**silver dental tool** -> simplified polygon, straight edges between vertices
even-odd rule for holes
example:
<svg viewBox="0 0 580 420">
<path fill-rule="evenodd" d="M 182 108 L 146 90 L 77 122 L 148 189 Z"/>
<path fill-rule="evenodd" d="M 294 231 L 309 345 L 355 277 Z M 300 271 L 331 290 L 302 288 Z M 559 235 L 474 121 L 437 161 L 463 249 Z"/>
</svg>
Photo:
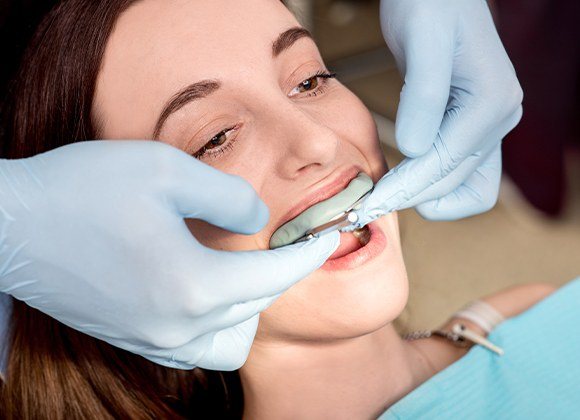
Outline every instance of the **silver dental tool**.
<svg viewBox="0 0 580 420">
<path fill-rule="evenodd" d="M 334 217 L 330 221 L 309 230 L 301 237 L 292 243 L 297 243 L 307 241 L 335 231 L 343 229 L 355 224 L 358 220 L 358 215 L 352 210 L 357 210 L 367 197 L 372 193 L 373 189 L 371 189 L 355 202 L 348 209 Z"/>
</svg>

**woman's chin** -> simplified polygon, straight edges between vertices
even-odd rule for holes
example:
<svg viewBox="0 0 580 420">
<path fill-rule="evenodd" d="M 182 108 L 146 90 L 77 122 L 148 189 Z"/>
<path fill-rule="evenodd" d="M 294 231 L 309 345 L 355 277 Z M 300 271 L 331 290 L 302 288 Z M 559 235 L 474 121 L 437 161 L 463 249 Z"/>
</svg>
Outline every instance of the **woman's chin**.
<svg viewBox="0 0 580 420">
<path fill-rule="evenodd" d="M 338 265 L 322 268 L 294 286 L 264 312 L 260 319 L 260 330 L 269 334 L 308 340 L 326 340 L 352 338 L 371 333 L 381 328 L 399 316 L 406 304 L 408 296 L 408 281 L 400 247 L 396 216 L 378 219 L 371 230 L 372 235 L 368 245 L 362 248 L 371 247 L 366 254 L 362 254 L 360 249 L 355 251 L 358 257 L 366 260 L 360 265 L 356 258 L 341 257 Z"/>
<path fill-rule="evenodd" d="M 257 336 L 261 338 L 269 337 L 278 341 L 291 342 L 328 342 L 355 338 L 370 334 L 384 327 L 396 319 L 402 312 L 407 301 L 407 291 L 406 284 L 400 284 L 387 295 L 383 290 L 365 293 L 358 293 L 351 297 L 339 297 L 334 295 L 316 305 L 293 304 L 290 295 L 288 299 L 280 298 L 279 305 L 275 304 L 261 315 L 259 328 Z"/>
</svg>

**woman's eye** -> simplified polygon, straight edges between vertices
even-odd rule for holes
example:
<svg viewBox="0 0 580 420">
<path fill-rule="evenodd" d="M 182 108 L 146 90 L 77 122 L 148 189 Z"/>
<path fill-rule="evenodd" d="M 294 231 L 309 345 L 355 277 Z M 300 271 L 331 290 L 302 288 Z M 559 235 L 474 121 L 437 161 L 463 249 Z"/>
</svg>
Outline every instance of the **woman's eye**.
<svg viewBox="0 0 580 420">
<path fill-rule="evenodd" d="M 298 87 L 299 92 L 306 92 L 311 90 L 317 88 L 319 84 L 318 77 L 317 75 L 316 77 L 312 77 L 300 83 Z"/>
<path fill-rule="evenodd" d="M 229 146 L 235 140 L 228 141 L 239 127 L 240 126 L 236 126 L 224 130 L 220 132 L 211 138 L 203 147 L 192 155 L 196 158 L 200 158 L 207 154 L 218 154 Z M 227 142 L 228 144 L 224 146 Z"/>
<path fill-rule="evenodd" d="M 227 132 L 228 131 L 224 130 L 212 138 L 205 146 L 206 149 L 212 149 L 222 145 L 223 144 L 227 141 Z"/>
<path fill-rule="evenodd" d="M 290 92 L 288 96 L 292 97 L 305 92 L 308 96 L 315 96 L 319 93 L 322 93 L 324 86 L 328 80 L 336 77 L 336 74 L 332 73 L 321 72 L 303 81 Z"/>
</svg>

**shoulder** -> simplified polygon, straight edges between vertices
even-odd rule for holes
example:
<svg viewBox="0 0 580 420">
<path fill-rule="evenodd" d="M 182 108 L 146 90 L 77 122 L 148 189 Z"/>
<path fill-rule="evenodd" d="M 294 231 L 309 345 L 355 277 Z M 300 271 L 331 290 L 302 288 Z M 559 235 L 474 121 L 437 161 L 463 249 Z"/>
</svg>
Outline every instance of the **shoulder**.
<svg viewBox="0 0 580 420">
<path fill-rule="evenodd" d="M 557 287 L 547 283 L 530 283 L 509 287 L 483 297 L 468 305 L 469 309 L 473 312 L 477 311 L 479 314 L 478 318 L 490 316 L 485 313 L 490 311 L 498 313 L 491 317 L 494 324 L 489 324 L 491 328 L 503 319 L 508 319 L 516 316 L 526 311 L 556 291 Z M 441 329 L 447 330 L 451 328 L 452 324 L 460 320 L 470 328 L 481 334 L 486 335 L 488 331 L 484 331 L 481 326 L 476 323 L 465 314 L 466 310 L 456 311 Z M 492 307 L 488 310 L 480 307 L 476 308 L 472 306 L 477 305 L 477 302 L 483 302 L 488 307 Z"/>
<path fill-rule="evenodd" d="M 528 284 L 513 286 L 480 299 L 492 306 L 506 318 L 514 317 L 527 310 L 547 297 L 558 289 L 556 286 L 546 283 L 532 283 Z"/>
</svg>

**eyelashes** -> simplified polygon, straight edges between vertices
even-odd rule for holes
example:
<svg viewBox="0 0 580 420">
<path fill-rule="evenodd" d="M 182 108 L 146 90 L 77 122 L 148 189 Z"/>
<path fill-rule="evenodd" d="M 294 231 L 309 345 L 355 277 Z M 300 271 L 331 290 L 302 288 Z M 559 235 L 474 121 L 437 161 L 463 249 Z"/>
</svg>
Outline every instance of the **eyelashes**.
<svg viewBox="0 0 580 420">
<path fill-rule="evenodd" d="M 210 141 L 206 143 L 203 147 L 193 154 L 193 157 L 199 159 L 207 154 L 218 155 L 225 153 L 228 150 L 233 147 L 235 140 L 235 136 L 241 125 L 237 125 L 226 129 L 221 131 L 214 136 Z"/>
<path fill-rule="evenodd" d="M 332 73 L 321 71 L 303 81 L 289 93 L 288 97 L 293 97 L 301 93 L 305 93 L 309 97 L 316 96 L 324 91 L 323 90 L 328 82 L 328 80 L 336 78 L 336 73 Z"/>
<path fill-rule="evenodd" d="M 197 159 L 216 158 L 222 156 L 231 150 L 234 146 L 237 140 L 238 134 L 241 124 L 238 124 L 220 131 L 216 134 L 203 146 L 192 155 Z M 326 71 L 320 71 L 302 81 L 287 95 L 291 98 L 303 96 L 304 97 L 315 97 L 324 94 L 329 80 L 337 78 L 337 74 Z"/>
</svg>

